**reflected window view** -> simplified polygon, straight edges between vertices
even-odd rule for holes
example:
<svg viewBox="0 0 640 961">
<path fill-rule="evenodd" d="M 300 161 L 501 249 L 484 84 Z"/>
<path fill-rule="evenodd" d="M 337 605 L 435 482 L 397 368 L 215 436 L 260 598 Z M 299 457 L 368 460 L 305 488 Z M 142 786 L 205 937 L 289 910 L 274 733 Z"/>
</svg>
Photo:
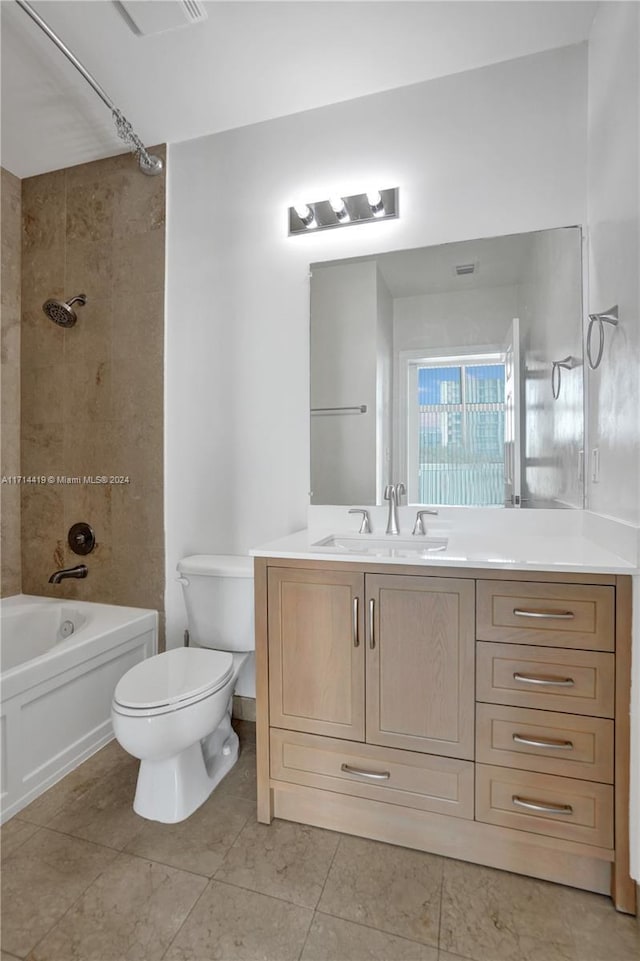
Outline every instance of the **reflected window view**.
<svg viewBox="0 0 640 961">
<path fill-rule="evenodd" d="M 426 362 L 416 364 L 415 380 L 417 389 L 413 397 L 416 413 L 409 412 L 408 424 L 418 426 L 408 437 L 409 463 L 416 463 L 417 475 L 409 479 L 410 498 L 418 502 L 437 505 L 486 506 L 502 505 L 504 498 L 505 426 L 505 363 L 488 362 L 443 366 Z"/>
</svg>

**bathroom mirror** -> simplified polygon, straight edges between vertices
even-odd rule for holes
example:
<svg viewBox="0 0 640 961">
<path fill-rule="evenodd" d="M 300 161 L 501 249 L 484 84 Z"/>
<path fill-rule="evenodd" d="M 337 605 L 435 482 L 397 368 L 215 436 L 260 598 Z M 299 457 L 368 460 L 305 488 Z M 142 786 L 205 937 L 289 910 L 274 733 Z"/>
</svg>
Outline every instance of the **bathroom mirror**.
<svg viewBox="0 0 640 961">
<path fill-rule="evenodd" d="M 311 264 L 311 504 L 381 505 L 386 483 L 405 482 L 409 504 L 544 508 L 583 508 L 584 499 L 583 462 L 582 253 L 581 229 L 571 227 Z"/>
</svg>

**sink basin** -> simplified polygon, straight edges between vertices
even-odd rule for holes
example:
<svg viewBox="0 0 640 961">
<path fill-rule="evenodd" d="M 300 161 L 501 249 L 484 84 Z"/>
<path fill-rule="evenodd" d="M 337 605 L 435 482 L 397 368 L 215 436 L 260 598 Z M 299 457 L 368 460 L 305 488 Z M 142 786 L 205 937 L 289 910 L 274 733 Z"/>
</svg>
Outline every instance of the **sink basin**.
<svg viewBox="0 0 640 961">
<path fill-rule="evenodd" d="M 341 535 L 335 534 L 326 537 L 314 543 L 314 547 L 325 548 L 333 552 L 344 553 L 362 554 L 380 557 L 425 557 L 432 554 L 445 551 L 448 544 L 448 539 L 444 537 L 433 537 L 418 535 L 414 537 L 403 539 L 393 535 L 365 535 L 347 534 Z"/>
</svg>

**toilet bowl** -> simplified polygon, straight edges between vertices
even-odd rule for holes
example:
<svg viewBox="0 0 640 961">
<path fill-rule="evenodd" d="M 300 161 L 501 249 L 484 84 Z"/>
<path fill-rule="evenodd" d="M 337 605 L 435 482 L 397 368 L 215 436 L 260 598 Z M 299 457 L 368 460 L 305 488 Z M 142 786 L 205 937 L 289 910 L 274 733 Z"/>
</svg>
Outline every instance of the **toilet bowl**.
<svg viewBox="0 0 640 961">
<path fill-rule="evenodd" d="M 196 646 L 175 649 L 153 656 L 130 669 L 117 684 L 112 703 L 112 721 L 115 736 L 123 748 L 141 761 L 133 806 L 136 813 L 148 819 L 171 823 L 184 820 L 202 804 L 237 761 L 239 741 L 230 724 L 232 697 L 238 675 L 254 646 L 253 635 L 252 566 L 249 558 L 204 555 L 187 558 L 178 565 L 187 603 L 190 631 L 194 628 Z"/>
</svg>

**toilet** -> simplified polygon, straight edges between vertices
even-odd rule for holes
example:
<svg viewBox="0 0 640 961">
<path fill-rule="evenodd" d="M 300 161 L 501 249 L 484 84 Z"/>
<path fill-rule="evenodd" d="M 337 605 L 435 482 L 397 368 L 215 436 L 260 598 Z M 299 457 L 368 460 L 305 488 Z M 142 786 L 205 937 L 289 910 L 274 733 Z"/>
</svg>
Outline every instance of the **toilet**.
<svg viewBox="0 0 640 961">
<path fill-rule="evenodd" d="M 232 697 L 239 672 L 255 647 L 253 611 L 253 565 L 250 557 L 225 555 L 194 555 L 181 560 L 177 566 L 185 600 L 190 646 L 160 653 L 134 666 L 121 678 L 115 689 L 111 712 L 115 737 L 126 751 L 141 760 L 133 808 L 143 818 L 172 824 L 188 818 L 206 799 L 237 761 L 239 741 L 231 726 Z"/>
</svg>

